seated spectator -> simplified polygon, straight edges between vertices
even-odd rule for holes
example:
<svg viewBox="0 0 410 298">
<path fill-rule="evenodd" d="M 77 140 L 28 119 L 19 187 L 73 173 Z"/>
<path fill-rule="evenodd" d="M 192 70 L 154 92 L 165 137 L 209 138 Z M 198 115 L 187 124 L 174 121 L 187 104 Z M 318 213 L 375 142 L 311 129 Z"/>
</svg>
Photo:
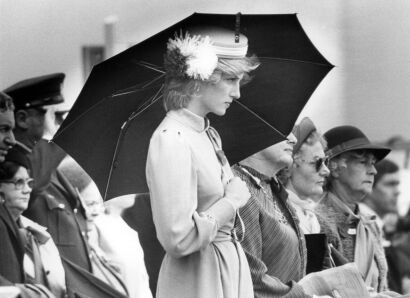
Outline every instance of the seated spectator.
<svg viewBox="0 0 410 298">
<path fill-rule="evenodd" d="M 285 185 L 289 194 L 289 199 L 292 205 L 295 209 L 300 222 L 300 226 L 304 234 L 309 234 L 320 233 L 321 229 L 319 221 L 314 211 L 315 202 L 318 201 L 323 193 L 323 188 L 326 178 L 330 173 L 327 167 L 327 160 L 324 151 L 326 147 L 326 142 L 316 129 L 312 121 L 308 118 L 304 118 L 292 131 L 298 140 L 293 151 L 293 164 L 288 168 L 284 170 L 288 173 Z"/>
<path fill-rule="evenodd" d="M 24 249 L 24 244 L 19 234 L 19 228 L 4 203 L 4 199 L 0 199 L 0 286 L 20 295 L 18 297 L 27 298 L 40 298 L 52 296 L 51 292 L 41 284 L 32 284 L 25 275 L 23 267 Z M 12 130 L 14 126 L 14 106 L 12 98 L 3 92 L 0 92 L 0 127 L 2 128 L 0 131 L 0 163 L 4 162 L 6 156 L 8 151 L 15 143 L 15 139 Z"/>
<path fill-rule="evenodd" d="M 0 164 L 0 193 L 4 201 L 4 204 L 10 212 L 11 217 L 17 224 L 19 228 L 19 233 L 21 238 L 25 244 L 23 263 L 24 272 L 27 280 L 31 281 L 35 284 L 41 284 L 45 286 L 53 293 L 55 297 L 64 297 L 66 293 L 65 274 L 58 250 L 46 228 L 30 220 L 22 215 L 23 211 L 27 209 L 32 188 L 34 181 L 30 177 L 28 172 L 29 162 L 23 148 L 17 145 L 9 151 L 4 162 Z"/>
<path fill-rule="evenodd" d="M 23 215 L 38 223 L 47 227 L 62 256 L 85 269 L 91 272 L 91 264 L 87 247 L 85 211 L 80 202 L 77 193 L 64 174 L 56 168 L 64 157 L 66 153 L 57 146 L 42 139 L 47 131 L 56 130 L 45 126 L 51 122 L 46 120 L 47 110 L 51 105 L 60 104 L 64 101 L 62 94 L 62 84 L 66 75 L 62 73 L 54 73 L 31 78 L 20 81 L 5 89 L 5 93 L 13 97 L 15 108 L 15 127 L 14 131 L 17 141 L 27 147 L 31 174 L 35 181 L 35 185 L 31 195 L 29 207 Z"/>
<path fill-rule="evenodd" d="M 127 202 L 127 197 L 120 197 L 109 201 L 111 208 L 106 210 L 100 194 L 95 184 L 82 168 L 71 158 L 67 158 L 60 164 L 59 168 L 66 176 L 74 187 L 78 190 L 81 199 L 86 211 L 87 219 L 88 242 L 90 249 L 93 274 L 122 293 L 126 293 L 131 298 L 153 298 L 149 288 L 149 281 L 144 261 L 144 254 L 139 241 L 138 233 L 129 227 L 121 217 L 121 210 L 115 207 L 110 201 Z"/>
<path fill-rule="evenodd" d="M 331 230 L 322 228 L 323 225 L 328 225 L 322 217 L 318 216 L 314 210 L 316 203 L 323 194 L 323 188 L 326 178 L 329 174 L 329 170 L 327 167 L 327 159 L 324 152 L 326 146 L 326 142 L 323 137 L 317 130 L 312 121 L 308 118 L 304 118 L 292 131 L 298 140 L 293 151 L 293 164 L 279 172 L 278 177 L 285 185 L 289 194 L 289 201 L 294 208 L 299 221 L 299 225 L 305 236 L 308 256 L 307 273 L 314 272 L 346 263 L 347 261 L 331 247 L 328 244 L 329 239 L 333 239 L 338 238 L 334 235 L 326 235 L 325 232 Z"/>
<path fill-rule="evenodd" d="M 293 148 L 297 141 L 294 135 L 290 134 L 286 140 L 260 151 L 237 164 L 232 167 L 234 174 L 245 181 L 252 196 L 244 207 L 240 208 L 240 214 L 243 219 L 245 230 L 237 220 L 235 227 L 238 231 L 238 237 L 243 237 L 242 245 L 248 261 L 251 272 L 255 297 L 311 297 L 297 282 L 305 276 L 306 266 L 306 248 L 303 235 L 299 227 L 299 223 L 296 215 L 288 200 L 288 195 L 283 185 L 276 178 L 276 174 L 283 168 L 291 165 L 293 161 L 292 156 Z"/>
<path fill-rule="evenodd" d="M 391 150 L 375 145 L 369 141 L 365 134 L 357 128 L 352 126 L 338 126 L 323 134 L 328 143 L 327 155 L 330 159 L 329 164 L 330 174 L 328 184 L 328 191 L 320 201 L 315 210 L 330 223 L 328 234 L 338 235 L 338 242 L 332 245 L 351 262 L 355 262 L 365 281 L 366 285 L 373 288 L 373 295 L 387 290 L 387 264 L 381 240 L 380 230 L 370 214 L 363 213 L 358 204 L 371 192 L 376 171 L 375 164 L 386 156 Z"/>
</svg>

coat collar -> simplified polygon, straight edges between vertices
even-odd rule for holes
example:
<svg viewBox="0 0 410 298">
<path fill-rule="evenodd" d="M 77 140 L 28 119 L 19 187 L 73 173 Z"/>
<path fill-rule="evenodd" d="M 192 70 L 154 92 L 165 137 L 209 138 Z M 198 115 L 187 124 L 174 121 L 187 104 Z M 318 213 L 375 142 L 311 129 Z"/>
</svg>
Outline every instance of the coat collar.
<svg viewBox="0 0 410 298">
<path fill-rule="evenodd" d="M 23 227 L 30 231 L 39 243 L 42 244 L 46 243 L 51 237 L 49 233 L 47 232 L 47 228 L 38 224 L 35 222 L 23 216 L 20 216 L 20 220 L 22 227 Z"/>
<path fill-rule="evenodd" d="M 202 132 L 208 129 L 210 125 L 209 119 L 205 117 L 205 118 L 201 117 L 185 108 L 184 108 L 176 110 L 172 110 L 167 113 L 167 117 L 171 118 L 177 121 L 182 124 L 191 128 L 198 132 Z"/>
<path fill-rule="evenodd" d="M 323 202 L 328 205 L 330 205 L 334 208 L 336 212 L 339 212 L 345 216 L 347 224 L 348 223 L 359 222 L 357 221 L 362 220 L 367 223 L 371 222 L 375 220 L 375 216 L 367 213 L 362 210 L 358 204 L 354 213 L 344 202 L 343 202 L 333 193 L 329 190 L 324 198 L 327 201 Z"/>
</svg>

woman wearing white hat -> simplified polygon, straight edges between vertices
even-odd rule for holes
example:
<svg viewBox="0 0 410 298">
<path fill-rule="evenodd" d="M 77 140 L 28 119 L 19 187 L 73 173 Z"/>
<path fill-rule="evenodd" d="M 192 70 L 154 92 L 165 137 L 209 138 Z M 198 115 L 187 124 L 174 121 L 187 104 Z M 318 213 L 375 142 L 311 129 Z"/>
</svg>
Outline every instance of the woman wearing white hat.
<svg viewBox="0 0 410 298">
<path fill-rule="evenodd" d="M 245 74 L 257 67 L 256 59 L 246 57 L 247 49 L 247 38 L 239 34 L 239 42 L 235 42 L 235 33 L 227 30 L 210 28 L 206 29 L 196 29 L 169 40 L 165 57 L 166 80 L 164 90 L 164 103 L 167 115 L 152 136 L 149 149 L 146 168 L 147 180 L 150 192 L 153 216 L 158 238 L 166 252 L 161 268 L 156 297 L 178 297 L 217 298 L 254 297 L 251 278 L 246 258 L 239 243 L 232 232 L 236 211 L 248 201 L 250 195 L 244 182 L 233 176 L 222 150 L 219 135 L 210 125 L 206 117 L 210 112 L 222 117 L 234 99 L 240 98 L 240 84 Z"/>
</svg>

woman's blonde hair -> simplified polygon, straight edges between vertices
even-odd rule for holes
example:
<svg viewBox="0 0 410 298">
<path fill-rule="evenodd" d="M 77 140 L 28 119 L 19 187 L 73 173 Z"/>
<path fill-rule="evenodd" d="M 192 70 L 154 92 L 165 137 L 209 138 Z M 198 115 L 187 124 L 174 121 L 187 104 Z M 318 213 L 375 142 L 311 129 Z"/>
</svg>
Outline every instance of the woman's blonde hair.
<svg viewBox="0 0 410 298">
<path fill-rule="evenodd" d="M 293 153 L 293 162 L 297 159 L 302 155 L 302 148 L 306 148 L 306 146 L 312 146 L 316 144 L 316 143 L 320 143 L 322 146 L 324 151 L 326 150 L 327 146 L 327 142 L 321 133 L 320 133 L 316 130 L 312 131 L 299 148 L 299 150 L 294 152 Z M 293 164 L 291 166 L 281 169 L 277 174 L 277 178 L 283 183 L 281 184 L 287 185 L 291 177 L 292 172 L 291 168 Z"/>
<path fill-rule="evenodd" d="M 198 93 L 202 85 L 211 84 L 215 84 L 219 82 L 223 76 L 238 76 L 244 73 L 244 77 L 241 84 L 249 82 L 250 79 L 249 72 L 255 69 L 259 66 L 259 62 L 256 56 L 248 57 L 237 59 L 218 58 L 217 66 L 213 73 L 208 80 L 202 80 L 183 77 L 167 72 L 165 82 L 163 94 L 164 106 L 166 111 L 179 109 L 187 107 L 192 98 Z"/>
</svg>

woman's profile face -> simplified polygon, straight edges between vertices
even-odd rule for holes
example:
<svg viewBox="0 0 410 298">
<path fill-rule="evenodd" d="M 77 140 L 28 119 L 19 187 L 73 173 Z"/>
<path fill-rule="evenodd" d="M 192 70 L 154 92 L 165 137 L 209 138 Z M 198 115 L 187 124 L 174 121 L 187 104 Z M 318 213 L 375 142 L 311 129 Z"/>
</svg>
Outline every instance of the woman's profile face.
<svg viewBox="0 0 410 298">
<path fill-rule="evenodd" d="M 295 160 L 291 169 L 291 182 L 298 195 L 301 199 L 316 199 L 322 195 L 325 179 L 330 173 L 326 165 L 322 164 L 318 170 L 316 164 L 318 160 L 325 158 L 324 148 L 321 143 L 318 141 L 312 145 L 303 144 L 300 149 L 300 155 Z"/>
<path fill-rule="evenodd" d="M 8 182 L 0 182 L 0 190 L 4 197 L 4 203 L 13 215 L 19 215 L 27 209 L 30 197 L 30 194 L 32 190 L 25 182 L 24 185 L 20 190 L 14 183 Z M 30 179 L 27 169 L 24 167 L 20 166 L 14 176 L 10 181 L 16 182 L 21 179 L 26 182 Z"/>
<path fill-rule="evenodd" d="M 201 85 L 200 89 L 195 100 L 194 106 L 197 108 L 194 112 L 203 117 L 210 113 L 220 116 L 225 115 L 226 111 L 232 103 L 233 99 L 238 99 L 240 96 L 240 82 L 243 78 L 243 74 L 238 75 L 240 76 L 222 74 L 221 79 L 215 84 L 210 83 Z"/>
<path fill-rule="evenodd" d="M 292 164 L 293 160 L 292 154 L 294 145 L 296 144 L 297 140 L 293 133 L 290 133 L 287 138 L 287 139 L 281 142 L 275 144 L 265 149 L 260 152 L 260 157 L 265 160 L 276 168 L 283 168 L 288 166 Z"/>
</svg>

